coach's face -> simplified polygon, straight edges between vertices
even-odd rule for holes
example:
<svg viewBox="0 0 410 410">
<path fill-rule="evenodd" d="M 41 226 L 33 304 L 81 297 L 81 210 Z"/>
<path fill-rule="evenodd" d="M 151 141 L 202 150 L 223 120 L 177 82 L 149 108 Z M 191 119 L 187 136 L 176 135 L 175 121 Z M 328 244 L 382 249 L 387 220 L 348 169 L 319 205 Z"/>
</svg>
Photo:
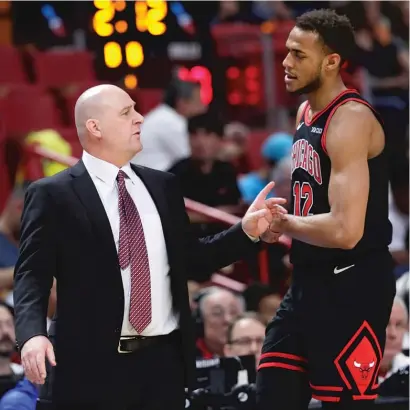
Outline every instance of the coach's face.
<svg viewBox="0 0 410 410">
<path fill-rule="evenodd" d="M 104 151 L 109 153 L 118 158 L 126 158 L 127 161 L 134 157 L 143 148 L 140 140 L 140 127 L 143 121 L 143 116 L 134 109 L 135 103 L 126 92 L 119 88 L 115 87 L 108 90 L 104 94 L 99 117 L 100 142 L 104 147 Z"/>
<path fill-rule="evenodd" d="M 287 91 L 296 94 L 307 94 L 316 91 L 322 84 L 327 75 L 339 72 L 340 56 L 327 50 L 317 33 L 309 31 L 305 31 L 295 26 L 290 33 L 286 43 L 288 53 L 283 62 L 283 66 L 285 70 L 285 82 Z"/>
</svg>

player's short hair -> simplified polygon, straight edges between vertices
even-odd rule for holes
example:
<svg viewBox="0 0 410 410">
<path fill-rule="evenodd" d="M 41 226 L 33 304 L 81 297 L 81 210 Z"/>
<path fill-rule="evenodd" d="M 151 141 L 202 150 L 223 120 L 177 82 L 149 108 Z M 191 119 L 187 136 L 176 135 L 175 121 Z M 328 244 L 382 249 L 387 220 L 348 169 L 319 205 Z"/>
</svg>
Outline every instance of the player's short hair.
<svg viewBox="0 0 410 410">
<path fill-rule="evenodd" d="M 344 15 L 337 14 L 333 9 L 319 9 L 307 12 L 298 17 L 297 17 L 295 26 L 302 30 L 317 33 L 321 42 L 331 52 L 339 54 L 341 58 L 341 65 L 350 58 L 354 50 L 355 42 L 354 29 L 349 19 Z"/>
</svg>

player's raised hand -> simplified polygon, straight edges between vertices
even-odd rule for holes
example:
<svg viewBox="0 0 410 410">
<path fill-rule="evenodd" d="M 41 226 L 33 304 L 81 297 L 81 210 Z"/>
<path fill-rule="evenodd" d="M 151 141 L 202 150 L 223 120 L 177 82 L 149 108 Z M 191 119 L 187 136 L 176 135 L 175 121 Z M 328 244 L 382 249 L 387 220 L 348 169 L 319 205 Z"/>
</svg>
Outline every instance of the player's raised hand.
<svg viewBox="0 0 410 410">
<path fill-rule="evenodd" d="M 267 199 L 267 197 L 275 185 L 273 181 L 272 181 L 263 188 L 249 208 L 242 220 L 242 227 L 245 233 L 254 238 L 259 238 L 268 228 L 273 219 L 273 215 L 271 210 L 274 205 L 282 205 L 286 203 L 285 198 L 273 198 Z"/>
</svg>

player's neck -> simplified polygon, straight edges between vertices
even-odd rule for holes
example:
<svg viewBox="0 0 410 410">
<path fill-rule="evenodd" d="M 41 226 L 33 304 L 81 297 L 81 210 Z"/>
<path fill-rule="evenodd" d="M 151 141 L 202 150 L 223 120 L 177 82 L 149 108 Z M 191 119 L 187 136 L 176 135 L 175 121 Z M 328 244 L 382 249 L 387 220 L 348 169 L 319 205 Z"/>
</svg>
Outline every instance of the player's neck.
<svg viewBox="0 0 410 410">
<path fill-rule="evenodd" d="M 342 92 L 347 89 L 342 80 L 339 78 L 334 82 L 327 84 L 323 84 L 319 89 L 312 93 L 308 94 L 308 99 L 311 111 L 312 116 L 317 113 L 321 111 L 334 99 Z"/>
</svg>

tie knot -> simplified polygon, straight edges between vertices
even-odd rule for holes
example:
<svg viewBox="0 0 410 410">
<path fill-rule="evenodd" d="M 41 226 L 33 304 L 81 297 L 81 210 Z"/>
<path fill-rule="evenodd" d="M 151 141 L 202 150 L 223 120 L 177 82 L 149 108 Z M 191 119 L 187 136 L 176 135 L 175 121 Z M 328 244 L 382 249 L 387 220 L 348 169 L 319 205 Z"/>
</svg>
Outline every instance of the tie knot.
<svg viewBox="0 0 410 410">
<path fill-rule="evenodd" d="M 118 173 L 117 177 L 117 181 L 120 183 L 123 183 L 126 178 L 127 180 L 128 176 L 124 171 L 120 170 Z"/>
</svg>

